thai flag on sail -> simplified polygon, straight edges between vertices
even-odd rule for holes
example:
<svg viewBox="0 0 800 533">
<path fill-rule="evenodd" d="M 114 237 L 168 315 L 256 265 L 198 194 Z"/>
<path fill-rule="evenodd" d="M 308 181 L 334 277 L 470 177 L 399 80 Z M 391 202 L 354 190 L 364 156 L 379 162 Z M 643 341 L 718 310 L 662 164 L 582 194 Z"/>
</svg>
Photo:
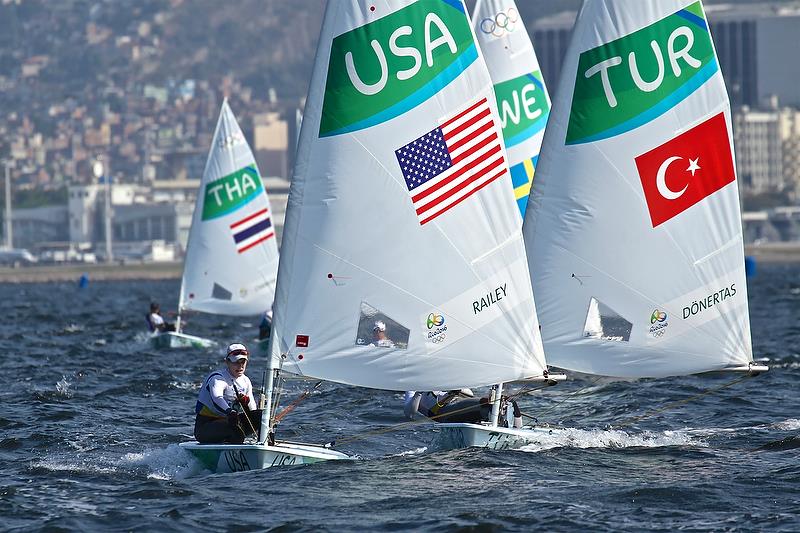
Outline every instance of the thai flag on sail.
<svg viewBox="0 0 800 533">
<path fill-rule="evenodd" d="M 275 236 L 267 208 L 264 208 L 230 225 L 230 227 L 237 249 L 240 254 L 269 239 Z"/>
<path fill-rule="evenodd" d="M 440 126 L 395 151 L 396 156 L 421 225 L 433 220 L 498 178 L 508 172 L 499 132 L 489 106 L 488 100 L 484 97 L 464 110 L 441 120 Z"/>
</svg>

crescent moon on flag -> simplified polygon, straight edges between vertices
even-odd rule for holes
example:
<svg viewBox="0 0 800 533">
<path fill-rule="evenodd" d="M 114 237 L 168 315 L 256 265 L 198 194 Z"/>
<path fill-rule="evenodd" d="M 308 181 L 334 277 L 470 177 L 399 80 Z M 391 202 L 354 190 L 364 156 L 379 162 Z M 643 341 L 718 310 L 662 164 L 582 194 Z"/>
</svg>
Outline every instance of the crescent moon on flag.
<svg viewBox="0 0 800 533">
<path fill-rule="evenodd" d="M 666 159 L 661 165 L 658 170 L 656 178 L 656 183 L 659 193 L 665 198 L 669 200 L 674 200 L 680 197 L 688 187 L 688 183 L 681 191 L 673 191 L 666 185 L 665 176 L 667 170 L 670 164 L 675 161 L 684 158 L 677 156 L 673 156 Z"/>
</svg>

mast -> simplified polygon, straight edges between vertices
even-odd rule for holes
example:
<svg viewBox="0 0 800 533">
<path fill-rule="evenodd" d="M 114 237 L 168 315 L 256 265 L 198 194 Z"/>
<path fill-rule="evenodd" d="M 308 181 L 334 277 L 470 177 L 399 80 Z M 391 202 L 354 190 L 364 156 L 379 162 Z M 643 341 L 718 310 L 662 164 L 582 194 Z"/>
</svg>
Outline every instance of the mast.
<svg viewBox="0 0 800 533">
<path fill-rule="evenodd" d="M 13 248 L 13 233 L 12 210 L 10 178 L 10 160 L 4 160 L 5 172 L 5 214 L 6 236 L 6 245 L 9 250 Z"/>
</svg>

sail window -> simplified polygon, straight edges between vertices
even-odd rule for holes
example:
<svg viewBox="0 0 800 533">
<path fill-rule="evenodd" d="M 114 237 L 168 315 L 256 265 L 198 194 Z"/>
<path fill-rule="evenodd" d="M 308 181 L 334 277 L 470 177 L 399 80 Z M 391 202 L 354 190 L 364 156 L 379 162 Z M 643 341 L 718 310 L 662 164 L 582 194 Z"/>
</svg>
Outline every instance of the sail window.
<svg viewBox="0 0 800 533">
<path fill-rule="evenodd" d="M 633 324 L 617 313 L 612 309 L 595 298 L 591 297 L 583 331 L 583 337 L 608 341 L 629 341 Z"/>
<path fill-rule="evenodd" d="M 219 300 L 232 300 L 232 292 L 226 289 L 220 285 L 216 283 L 214 283 L 212 291 L 212 298 Z"/>
<path fill-rule="evenodd" d="M 410 330 L 366 302 L 362 302 L 361 304 L 355 345 L 360 346 L 366 346 L 386 348 L 407 349 Z"/>
</svg>

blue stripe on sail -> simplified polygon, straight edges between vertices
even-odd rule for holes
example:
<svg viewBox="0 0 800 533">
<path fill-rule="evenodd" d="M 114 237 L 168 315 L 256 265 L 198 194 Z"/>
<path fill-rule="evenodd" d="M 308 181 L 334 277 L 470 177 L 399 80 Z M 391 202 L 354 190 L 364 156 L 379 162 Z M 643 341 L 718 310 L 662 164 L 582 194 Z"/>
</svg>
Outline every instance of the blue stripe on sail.
<svg viewBox="0 0 800 533">
<path fill-rule="evenodd" d="M 705 19 L 685 9 L 681 9 L 676 14 L 680 17 L 686 20 L 699 26 L 708 32 L 708 27 Z"/>
<path fill-rule="evenodd" d="M 404 99 L 379 113 L 340 129 L 329 132 L 319 137 L 327 137 L 349 133 L 370 127 L 390 120 L 412 109 L 430 98 L 441 90 L 454 80 L 476 60 L 478 56 L 474 42 L 451 64 L 425 85 Z"/>
<path fill-rule="evenodd" d="M 442 0 L 446 3 L 457 9 L 463 13 L 465 13 L 464 8 L 464 6 L 461 0 Z"/>
<path fill-rule="evenodd" d="M 549 115 L 549 111 L 543 114 L 537 121 L 521 132 L 506 140 L 505 143 L 506 148 L 509 148 L 518 144 L 526 140 L 540 131 L 544 129 Z"/>
<path fill-rule="evenodd" d="M 246 229 L 234 234 L 234 239 L 237 244 L 246 239 L 254 235 L 262 232 L 271 227 L 271 221 L 269 218 L 265 220 L 251 226 Z"/>
<path fill-rule="evenodd" d="M 531 80 L 540 90 L 544 92 L 545 90 L 544 84 L 537 78 L 532 74 L 527 74 L 527 77 L 531 79 Z"/>
<path fill-rule="evenodd" d="M 628 120 L 618 125 L 599 133 L 567 143 L 568 145 L 581 144 L 606 139 L 627 132 L 647 123 L 668 111 L 687 97 L 709 80 L 718 70 L 718 66 L 715 56 L 684 84 L 663 100 L 651 108 Z"/>
</svg>

